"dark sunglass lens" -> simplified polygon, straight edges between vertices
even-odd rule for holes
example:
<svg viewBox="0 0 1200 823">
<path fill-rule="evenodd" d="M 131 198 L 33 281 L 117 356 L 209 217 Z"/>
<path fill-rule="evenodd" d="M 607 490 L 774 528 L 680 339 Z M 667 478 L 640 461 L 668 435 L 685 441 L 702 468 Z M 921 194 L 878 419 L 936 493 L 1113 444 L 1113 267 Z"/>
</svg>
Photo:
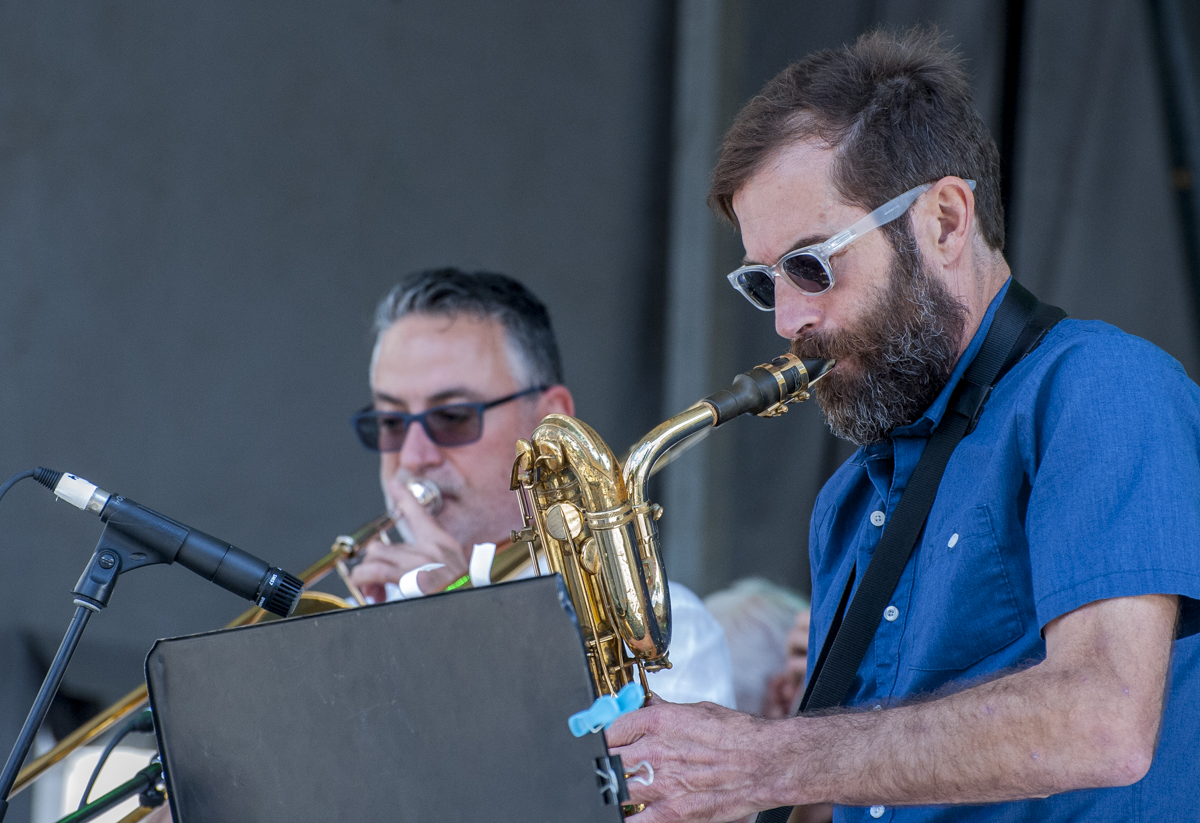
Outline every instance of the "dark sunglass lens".
<svg viewBox="0 0 1200 823">
<path fill-rule="evenodd" d="M 482 434 L 482 416 L 477 406 L 464 404 L 432 409 L 427 412 L 425 419 L 425 426 L 430 439 L 435 443 L 442 446 L 453 446 L 469 444 L 479 439 Z"/>
<path fill-rule="evenodd" d="M 805 292 L 812 293 L 822 292 L 830 287 L 830 279 L 828 273 L 816 257 L 806 254 L 800 254 L 781 261 L 781 268 L 795 286 Z"/>
<path fill-rule="evenodd" d="M 404 418 L 392 417 L 377 413 L 370 418 L 376 431 L 375 435 L 377 444 L 376 449 L 383 452 L 391 452 L 400 451 L 403 445 L 408 425 Z"/>
<path fill-rule="evenodd" d="M 379 430 L 377 422 L 372 414 L 368 412 L 357 414 L 353 419 L 353 424 L 356 434 L 363 446 L 371 450 L 379 451 Z"/>
<path fill-rule="evenodd" d="M 773 309 L 775 305 L 774 285 L 773 277 L 763 271 L 751 271 L 738 274 L 738 279 L 743 289 L 743 293 L 749 296 L 756 305 L 766 309 Z"/>
</svg>

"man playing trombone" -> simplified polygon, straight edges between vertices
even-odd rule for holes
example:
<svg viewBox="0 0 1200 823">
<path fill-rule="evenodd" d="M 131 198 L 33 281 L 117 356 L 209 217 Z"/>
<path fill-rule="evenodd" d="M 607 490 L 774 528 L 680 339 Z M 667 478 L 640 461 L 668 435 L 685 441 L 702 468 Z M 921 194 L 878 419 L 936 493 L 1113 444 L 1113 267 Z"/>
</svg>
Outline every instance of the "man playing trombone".
<svg viewBox="0 0 1200 823">
<path fill-rule="evenodd" d="M 445 268 L 415 273 L 396 286 L 377 307 L 375 326 L 377 336 L 371 362 L 372 405 L 355 416 L 356 430 L 364 446 L 380 453 L 380 479 L 389 511 L 403 520 L 411 541 L 397 544 L 371 543 L 350 579 L 371 599 L 436 593 L 469 575 L 473 549 L 478 544 L 499 543 L 522 524 L 518 504 L 510 485 L 515 442 L 529 436 L 548 413 L 574 414 L 574 401 L 563 381 L 557 343 L 546 308 L 526 287 L 505 275 Z M 675 702 L 711 701 L 733 707 L 732 669 L 723 630 L 697 597 L 685 587 L 671 583 L 674 626 L 671 669 L 649 675 L 652 690 Z M 406 484 L 412 478 L 432 482 L 440 489 L 444 506 L 436 515 L 423 509 Z"/>
<path fill-rule="evenodd" d="M 518 503 L 509 485 L 516 441 L 530 436 L 547 413 L 573 414 L 575 402 L 563 382 L 557 344 L 545 306 L 522 284 L 504 275 L 445 268 L 413 273 L 393 289 L 378 306 L 375 320 L 376 340 L 370 364 L 372 403 L 353 418 L 362 445 L 380 454 L 380 480 L 389 512 L 404 524 L 405 543 L 371 542 L 349 579 L 369 600 L 402 599 L 440 592 L 469 575 L 474 546 L 497 542 L 522 525 Z M 734 705 L 732 669 L 724 631 L 693 592 L 672 582 L 673 624 L 672 669 L 647 675 L 652 689 L 672 701 Z M 443 505 L 436 514 L 427 511 L 408 488 L 412 479 L 437 484 Z M 145 822 L 163 823 L 172 819 L 165 805 Z"/>
</svg>

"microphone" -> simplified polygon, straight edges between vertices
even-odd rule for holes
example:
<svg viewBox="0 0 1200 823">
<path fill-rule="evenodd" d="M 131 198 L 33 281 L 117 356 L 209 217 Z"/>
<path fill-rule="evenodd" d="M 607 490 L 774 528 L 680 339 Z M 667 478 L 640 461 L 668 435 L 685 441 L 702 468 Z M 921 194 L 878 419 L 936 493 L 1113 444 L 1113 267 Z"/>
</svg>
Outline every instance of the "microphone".
<svg viewBox="0 0 1200 823">
<path fill-rule="evenodd" d="M 171 519 L 122 496 L 112 495 L 79 476 L 38 467 L 33 477 L 58 497 L 82 510 L 98 515 L 107 526 L 157 553 L 169 564 L 176 562 L 233 593 L 253 602 L 266 611 L 285 617 L 293 613 L 303 587 L 302 581 L 280 568 L 270 566 L 260 559 L 230 544 Z"/>
</svg>

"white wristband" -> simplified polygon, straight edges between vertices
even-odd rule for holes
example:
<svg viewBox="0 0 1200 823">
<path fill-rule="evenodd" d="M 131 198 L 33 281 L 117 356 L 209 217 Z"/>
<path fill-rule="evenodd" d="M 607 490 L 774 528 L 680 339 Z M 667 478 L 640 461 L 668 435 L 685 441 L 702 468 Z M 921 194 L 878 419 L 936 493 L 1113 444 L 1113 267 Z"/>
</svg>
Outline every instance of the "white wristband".
<svg viewBox="0 0 1200 823">
<path fill-rule="evenodd" d="M 477 589 L 491 584 L 491 570 L 497 547 L 495 543 L 481 543 L 474 545 L 469 566 L 469 573 L 472 586 Z"/>
<path fill-rule="evenodd" d="M 444 568 L 445 564 L 435 563 L 429 563 L 411 570 L 403 575 L 399 582 L 399 592 L 402 599 L 410 599 L 423 597 L 425 593 L 421 590 L 417 578 L 419 573 Z"/>
</svg>

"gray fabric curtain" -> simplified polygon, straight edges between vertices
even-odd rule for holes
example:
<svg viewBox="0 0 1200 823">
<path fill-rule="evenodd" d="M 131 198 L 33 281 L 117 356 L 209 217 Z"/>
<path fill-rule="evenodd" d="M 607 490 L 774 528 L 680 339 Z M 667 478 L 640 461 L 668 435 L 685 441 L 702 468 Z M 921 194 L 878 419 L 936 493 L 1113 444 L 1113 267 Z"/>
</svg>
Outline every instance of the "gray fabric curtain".
<svg viewBox="0 0 1200 823">
<path fill-rule="evenodd" d="M 164 5 L 116 0 L 101 5 L 0 3 L 0 405 L 3 475 L 40 464 L 74 471 L 295 570 L 307 566 L 340 534 L 380 511 L 374 459 L 355 445 L 346 420 L 366 398 L 367 328 L 374 301 L 405 271 L 444 263 L 504 270 L 525 278 L 552 308 L 578 410 L 619 452 L 661 420 L 785 348 L 767 316 L 752 309 L 722 279 L 741 256 L 739 240 L 702 203 L 718 140 L 739 106 L 786 63 L 818 48 L 839 46 L 874 24 L 937 23 L 968 60 L 983 118 L 1002 137 L 1006 99 L 1016 102 L 1010 260 L 1022 281 L 1075 316 L 1106 319 L 1165 348 L 1197 374 L 1197 320 L 1174 183 L 1188 180 L 1172 165 L 1150 5 L 1132 0 L 1024 0 L 1019 71 L 1013 72 L 1008 24 L 1017 0 L 846 0 L 690 0 L 546 6 L 541 2 L 422 4 L 384 2 Z M 669 574 L 703 594 L 752 573 L 807 590 L 807 520 L 817 489 L 851 449 L 828 435 L 814 403 L 776 420 L 740 419 L 676 462 L 655 481 Z M 100 532 L 95 520 L 51 504 L 42 489 L 17 488 L 0 509 L 8 574 L 0 577 L 0 638 L 27 638 L 48 660 L 70 617 L 69 592 Z M 75 693 L 108 702 L 140 678 L 142 658 L 155 637 L 216 628 L 240 609 L 240 602 L 184 571 L 159 567 L 123 578 L 109 610 L 92 621 L 68 680 Z M 0 644 L 0 744 L 6 752 L 39 676 L 24 641 Z M 1200 52 L 1200 12 L 1180 5 L 1187 45 Z"/>
<path fill-rule="evenodd" d="M 1015 244 L 1009 255 L 1016 273 L 1035 292 L 1077 317 L 1102 319 L 1155 343 L 1176 357 L 1194 378 L 1198 368 L 1196 301 L 1184 256 L 1183 232 L 1173 190 L 1160 76 L 1156 70 L 1147 3 L 1103 0 L 1094 3 L 1032 2 L 1019 131 L 1014 217 Z"/>
<path fill-rule="evenodd" d="M 815 49 L 840 46 L 874 24 L 903 29 L 919 24 L 938 26 L 968 61 L 978 109 L 1001 143 L 1006 91 L 1016 99 L 1008 258 L 1017 279 L 1074 317 L 1105 320 L 1164 347 L 1194 376 L 1197 372 L 1196 300 L 1184 252 L 1184 236 L 1173 181 L 1181 180 L 1169 162 L 1161 76 L 1156 67 L 1148 3 L 1113 0 L 1090 3 L 1043 0 L 1025 1 L 1017 55 L 1007 54 L 1010 3 L 895 1 L 840 3 L 835 11 L 820 3 L 681 3 L 681 14 L 719 15 L 726 32 L 709 57 L 738 79 L 736 92 L 712 129 L 720 133 L 741 104 L 787 63 Z M 815 404 L 775 421 L 738 420 L 735 431 L 720 431 L 672 467 L 677 480 L 665 479 L 669 513 L 677 519 L 663 525 L 670 570 L 702 592 L 755 573 L 808 590 L 807 519 L 820 485 L 853 449 L 824 432 Z M 736 265 L 742 251 L 736 237 L 692 203 L 676 204 L 672 214 L 714 224 L 709 269 L 694 272 L 689 288 L 712 288 L 703 321 L 695 315 L 700 305 L 681 288 L 667 306 L 710 333 L 712 355 L 695 363 L 680 358 L 677 368 L 694 370 L 692 383 L 719 387 L 735 373 L 784 349 L 773 333 L 770 317 L 751 309 L 720 277 Z M 1199 14 L 1189 14 L 1186 38 L 1194 53 L 1200 42 Z M 710 157 L 679 174 L 708 175 Z M 1006 89 L 1006 69 L 1011 58 L 1017 62 Z M 678 63 L 681 73 L 703 62 Z M 697 128 L 677 119 L 676 129 Z"/>
</svg>

